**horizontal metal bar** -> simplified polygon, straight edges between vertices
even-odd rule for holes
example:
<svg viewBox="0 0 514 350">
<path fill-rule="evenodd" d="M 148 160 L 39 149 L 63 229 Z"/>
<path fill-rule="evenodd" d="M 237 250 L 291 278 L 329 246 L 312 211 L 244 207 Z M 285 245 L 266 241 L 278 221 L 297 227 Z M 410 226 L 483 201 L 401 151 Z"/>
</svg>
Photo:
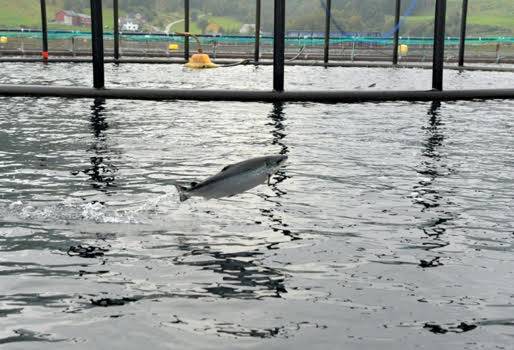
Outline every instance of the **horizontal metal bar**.
<svg viewBox="0 0 514 350">
<path fill-rule="evenodd" d="M 137 89 L 133 88 L 98 89 L 82 87 L 46 86 L 30 85 L 0 85 L 0 96 L 60 97 L 67 98 L 102 98 L 144 100 L 181 100 L 214 101 L 268 102 L 304 102 L 337 103 L 377 102 L 394 101 L 440 101 L 486 99 L 514 99 L 514 89 L 467 90 L 425 91 L 292 91 L 281 92 L 267 91 L 200 90 Z"/>
<path fill-rule="evenodd" d="M 331 67 L 366 68 L 407 68 L 432 69 L 430 63 L 423 64 L 405 63 L 394 66 L 390 63 L 362 62 L 353 62 L 333 61 L 326 64 L 320 61 L 293 61 L 284 63 L 288 66 L 308 66 Z M 52 57 L 45 61 L 38 57 L 0 57 L 0 63 L 33 63 L 38 62 L 61 63 L 91 63 L 93 59 L 84 57 L 77 57 L 73 58 L 65 57 Z M 135 58 L 125 57 L 118 60 L 110 58 L 105 58 L 104 63 L 136 64 L 185 64 L 184 60 L 180 58 Z M 496 66 L 468 66 L 462 67 L 446 65 L 444 70 L 475 71 L 512 72 L 514 72 L 514 67 Z M 233 59 L 220 59 L 216 60 L 212 60 L 214 63 L 222 65 L 227 64 L 233 64 L 242 61 Z M 258 62 L 249 61 L 249 65 L 272 65 L 272 61 L 268 60 L 261 60 Z"/>
</svg>

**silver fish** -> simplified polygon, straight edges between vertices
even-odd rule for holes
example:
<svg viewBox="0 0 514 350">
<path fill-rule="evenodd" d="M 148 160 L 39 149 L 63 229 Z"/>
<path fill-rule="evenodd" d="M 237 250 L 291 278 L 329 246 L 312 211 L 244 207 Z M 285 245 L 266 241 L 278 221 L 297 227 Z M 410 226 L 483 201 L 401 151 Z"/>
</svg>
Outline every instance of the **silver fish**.
<svg viewBox="0 0 514 350">
<path fill-rule="evenodd" d="M 229 197 L 244 192 L 265 182 L 274 173 L 284 164 L 288 157 L 284 155 L 275 155 L 249 159 L 244 161 L 226 166 L 218 173 L 199 183 L 193 182 L 189 188 L 187 187 L 175 184 L 180 196 L 180 202 L 184 201 L 193 196 L 200 196 L 207 199 Z"/>
</svg>

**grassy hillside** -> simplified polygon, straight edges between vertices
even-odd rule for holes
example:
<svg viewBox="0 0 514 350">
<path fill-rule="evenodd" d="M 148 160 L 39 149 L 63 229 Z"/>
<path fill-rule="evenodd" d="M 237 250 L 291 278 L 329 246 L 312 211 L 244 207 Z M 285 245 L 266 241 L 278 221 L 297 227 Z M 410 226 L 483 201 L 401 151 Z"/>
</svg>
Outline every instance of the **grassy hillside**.
<svg viewBox="0 0 514 350">
<path fill-rule="evenodd" d="M 500 35 L 509 36 L 514 35 L 514 0 L 474 0 L 469 2 L 468 21 L 468 35 L 473 36 Z M 40 0 L 0 0 L 0 28 L 40 28 Z M 428 36 L 432 35 L 432 26 L 434 14 L 433 6 L 427 5 L 424 10 L 415 11 L 414 15 L 405 19 L 405 25 L 402 29 L 402 35 L 421 35 Z M 227 16 L 213 16 L 208 13 L 203 13 L 197 9 L 192 9 L 197 12 L 198 21 L 191 21 L 191 33 L 201 33 L 200 25 L 206 21 L 218 24 L 223 28 L 224 32 L 237 33 L 243 22 L 248 22 L 248 19 L 235 18 Z M 167 11 L 154 11 L 155 15 L 149 19 L 149 23 L 144 30 L 164 30 L 167 24 L 179 21 L 171 27 L 171 31 L 184 31 L 181 9 L 177 8 L 173 12 Z M 318 1 L 303 1 L 297 6 L 290 6 L 288 13 L 288 22 L 300 23 L 302 19 L 310 20 L 308 16 L 319 12 L 315 19 L 323 25 L 323 15 Z M 458 35 L 462 0 L 448 0 L 447 27 L 447 34 L 453 36 Z M 57 11 L 63 8 L 63 0 L 47 0 L 47 13 L 49 29 L 90 30 L 86 27 L 74 27 L 53 23 L 54 16 Z M 362 24 L 352 25 L 352 14 L 340 8 L 333 8 L 337 12 L 337 18 L 341 17 L 342 26 L 347 30 L 358 29 L 366 30 L 367 26 Z M 105 30 L 113 30 L 112 10 L 106 1 L 103 10 Z M 384 32 L 391 27 L 393 20 L 390 12 L 385 18 Z M 132 10 L 120 1 L 120 16 L 124 15 Z M 264 9 L 264 14 L 267 22 L 270 18 L 269 9 Z M 409 6 L 410 0 L 403 0 L 403 6 L 404 10 Z M 434 0 L 418 0 L 418 6 L 422 2 L 434 2 Z M 84 13 L 89 13 L 89 7 L 79 10 Z M 298 3 L 291 0 L 289 5 Z M 268 8 L 271 3 L 266 3 Z"/>
<path fill-rule="evenodd" d="M 0 0 L 0 28 L 40 28 L 41 24 L 40 11 L 40 4 L 39 0 Z M 54 23 L 53 22 L 56 13 L 63 8 L 58 1 L 54 2 L 47 2 L 48 29 L 89 30 L 89 27 L 82 27 L 70 26 Z M 151 20 L 147 29 L 152 30 L 156 27 L 162 30 L 169 24 L 183 18 L 182 13 L 161 13 Z M 242 23 L 236 19 L 228 17 L 214 16 L 207 16 L 202 16 L 207 19 L 209 23 L 215 23 L 219 25 L 227 31 L 234 32 L 238 32 Z M 103 10 L 103 22 L 105 30 L 112 30 L 113 26 L 113 9 L 104 5 Z M 202 33 L 196 21 L 191 21 L 190 26 L 190 32 L 197 34 Z M 184 21 L 177 23 L 171 27 L 171 31 L 184 31 Z M 90 8 L 84 8 L 80 12 L 90 15 Z M 127 13 L 120 7 L 120 16 L 124 16 Z"/>
<path fill-rule="evenodd" d="M 0 0 L 0 28 L 40 28 L 41 24 L 40 4 L 40 0 Z M 86 30 L 89 31 L 89 27 L 84 27 L 70 26 L 54 23 L 55 14 L 63 7 L 47 2 L 47 13 L 48 29 Z M 103 13 L 103 17 L 104 27 L 109 30 L 113 27 L 113 10 L 104 6 Z M 80 12 L 87 14 L 90 14 L 90 9 L 86 8 Z M 120 15 L 124 14 L 122 11 Z"/>
<path fill-rule="evenodd" d="M 467 23 L 468 25 L 468 35 L 472 36 L 489 35 L 504 35 L 509 36 L 514 35 L 514 1 L 510 0 L 476 0 L 469 2 Z M 414 15 L 405 19 L 404 35 L 413 32 L 420 32 L 425 35 L 430 35 L 433 27 L 434 10 L 415 11 Z M 454 36 L 458 35 L 460 26 L 460 17 L 462 4 L 462 0 L 448 0 L 447 17 L 447 34 Z M 392 17 L 388 20 L 392 21 Z"/>
<path fill-rule="evenodd" d="M 209 23 L 213 23 L 217 24 L 223 28 L 224 32 L 234 33 L 238 33 L 243 23 L 235 19 L 229 17 L 213 16 L 204 16 L 203 18 Z M 198 24 L 198 21 L 190 21 L 190 32 L 194 34 L 201 34 L 202 31 Z M 182 21 L 171 26 L 171 32 L 179 32 L 184 31 L 184 22 Z"/>
<path fill-rule="evenodd" d="M 227 32 L 239 32 L 240 27 L 241 29 L 242 24 L 241 22 L 233 18 L 227 17 L 222 17 L 208 16 L 208 19 L 209 23 L 215 23 L 219 25 Z"/>
<path fill-rule="evenodd" d="M 171 27 L 170 32 L 183 32 L 184 30 L 184 21 L 177 23 L 172 26 Z M 190 22 L 190 25 L 189 32 L 193 34 L 201 34 L 201 30 L 200 29 L 195 22 Z"/>
<path fill-rule="evenodd" d="M 39 2 L 32 0 L 19 0 L 15 1 L 7 0 L 0 0 L 0 27 L 6 27 L 33 26 L 40 26 L 40 11 Z"/>
</svg>

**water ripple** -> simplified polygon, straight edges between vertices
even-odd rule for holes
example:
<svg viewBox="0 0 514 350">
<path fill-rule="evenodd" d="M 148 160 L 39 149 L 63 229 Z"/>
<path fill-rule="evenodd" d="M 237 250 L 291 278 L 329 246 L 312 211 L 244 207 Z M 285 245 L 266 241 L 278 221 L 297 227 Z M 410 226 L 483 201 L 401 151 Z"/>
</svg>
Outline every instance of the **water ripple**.
<svg viewBox="0 0 514 350">
<path fill-rule="evenodd" d="M 125 101 L 19 98 L 0 98 L 0 202 L 0 344 L 23 342 L 24 348 L 68 348 L 75 345 L 131 348 L 143 344 L 159 349 L 171 344 L 180 348 L 233 348 L 234 337 L 246 347 L 298 348 L 381 347 L 384 339 L 402 339 L 407 347 L 461 348 L 473 344 L 487 348 L 512 344 L 514 182 L 513 103 L 509 101 L 481 101 L 442 103 L 395 103 L 343 105 L 238 103 Z M 107 79 L 112 86 L 268 89 L 271 67 L 241 67 L 205 72 L 182 71 L 179 66 L 107 65 Z M 197 197 L 180 204 L 173 183 L 203 180 L 228 164 L 248 158 L 275 153 L 288 154 L 288 164 L 267 183 L 232 198 L 206 201 Z M 370 79 L 383 89 L 411 89 L 429 86 L 429 71 L 409 70 L 286 68 L 290 89 L 368 87 Z M 0 65 L 5 67 L 0 81 L 77 85 L 90 85 L 90 65 Z M 469 72 L 464 76 L 448 71 L 447 87 L 511 86 L 513 74 Z M 115 345 L 111 334 L 124 332 Z M 431 330 L 447 331 L 435 337 Z"/>
</svg>

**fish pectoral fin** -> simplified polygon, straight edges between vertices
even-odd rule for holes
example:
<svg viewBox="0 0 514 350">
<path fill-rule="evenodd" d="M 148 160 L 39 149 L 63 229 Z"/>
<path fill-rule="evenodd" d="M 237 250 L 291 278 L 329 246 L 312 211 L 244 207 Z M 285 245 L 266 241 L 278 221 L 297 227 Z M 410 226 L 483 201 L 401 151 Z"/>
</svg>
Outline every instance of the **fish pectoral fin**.
<svg viewBox="0 0 514 350">
<path fill-rule="evenodd" d="M 179 192 L 179 198 L 180 202 L 183 202 L 190 198 L 191 197 L 187 194 L 183 192 Z"/>
</svg>

